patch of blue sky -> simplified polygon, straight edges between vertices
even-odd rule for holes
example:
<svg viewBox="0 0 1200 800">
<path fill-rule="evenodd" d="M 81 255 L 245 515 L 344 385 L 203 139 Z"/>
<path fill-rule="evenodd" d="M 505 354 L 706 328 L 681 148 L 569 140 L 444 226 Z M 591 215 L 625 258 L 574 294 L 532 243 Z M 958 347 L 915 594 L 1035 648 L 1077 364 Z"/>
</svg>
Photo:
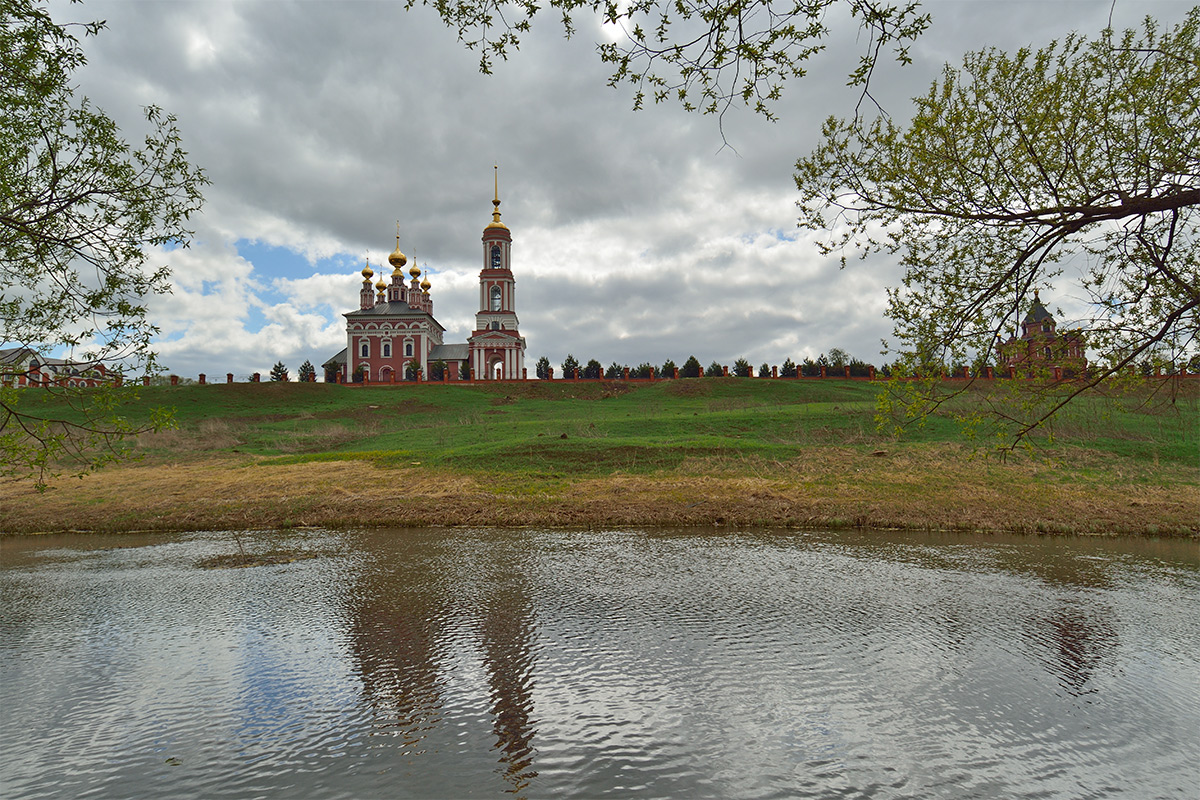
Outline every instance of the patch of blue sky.
<svg viewBox="0 0 1200 800">
<path fill-rule="evenodd" d="M 253 265 L 256 274 L 265 285 L 275 278 L 294 279 L 304 278 L 314 274 L 343 273 L 355 272 L 362 269 L 362 257 L 347 253 L 340 253 L 311 262 L 305 254 L 286 247 L 270 245 L 253 240 L 241 239 L 233 243 L 239 255 Z"/>
<path fill-rule="evenodd" d="M 799 237 L 799 230 L 795 228 L 770 228 L 760 233 L 746 233 L 741 237 L 744 243 L 752 243 L 758 239 L 760 235 L 765 234 L 778 241 L 783 242 L 795 242 Z"/>
<path fill-rule="evenodd" d="M 245 330 L 249 332 L 258 332 L 270 322 L 260 306 L 255 304 L 251 304 L 246 307 L 242 325 Z"/>
</svg>

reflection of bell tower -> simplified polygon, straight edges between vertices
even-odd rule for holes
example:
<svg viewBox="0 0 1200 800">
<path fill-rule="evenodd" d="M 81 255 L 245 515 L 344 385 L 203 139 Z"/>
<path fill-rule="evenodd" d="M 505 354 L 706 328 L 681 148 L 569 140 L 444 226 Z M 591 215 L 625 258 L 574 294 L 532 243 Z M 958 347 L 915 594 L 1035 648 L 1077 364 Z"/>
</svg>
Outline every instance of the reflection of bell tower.
<svg viewBox="0 0 1200 800">
<path fill-rule="evenodd" d="M 535 631 L 532 621 L 532 605 L 523 586 L 502 586 L 489 600 L 482 623 L 482 636 L 485 662 L 491 693 L 493 724 L 504 779 L 513 787 L 510 791 L 522 796 L 538 773 L 533 766 L 535 751 L 533 740 L 535 731 L 533 718 L 533 658 Z"/>
<path fill-rule="evenodd" d="M 477 379 L 523 379 L 525 341 L 519 334 L 517 317 L 515 311 L 515 281 L 511 269 L 511 252 L 512 236 L 506 225 L 500 221 L 497 166 L 496 170 L 493 221 L 486 226 L 482 236 L 484 263 L 480 275 L 480 296 L 475 329 L 468 342 L 472 375 Z"/>
</svg>

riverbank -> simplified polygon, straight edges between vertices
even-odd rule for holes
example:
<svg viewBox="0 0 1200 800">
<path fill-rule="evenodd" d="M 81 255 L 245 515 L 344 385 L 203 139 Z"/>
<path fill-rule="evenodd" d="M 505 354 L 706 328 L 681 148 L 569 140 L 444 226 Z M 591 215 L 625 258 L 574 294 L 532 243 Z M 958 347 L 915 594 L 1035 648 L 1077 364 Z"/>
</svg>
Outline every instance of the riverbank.
<svg viewBox="0 0 1200 800">
<path fill-rule="evenodd" d="M 71 530 L 95 532 L 272 529 L 296 527 L 513 526 L 626 527 L 631 526 L 770 526 L 796 528 L 876 527 L 881 528 L 1126 535 L 1200 536 L 1200 496 L 1192 476 L 1176 468 L 1148 470 L 1099 464 L 1080 451 L 1073 465 L 1047 462 L 1000 463 L 971 457 L 970 451 L 942 445 L 874 454 L 824 447 L 786 464 L 752 463 L 710 465 L 699 474 L 617 475 L 574 480 L 476 476 L 424 470 L 420 466 L 384 467 L 363 460 L 280 463 L 249 456 L 188 463 L 119 467 L 54 485 L 41 494 L 27 484 L 0 483 L 0 531 L 27 533 Z"/>
<path fill-rule="evenodd" d="M 897 441 L 874 431 L 874 387 L 860 382 L 789 383 L 730 379 L 645 385 L 443 387 L 360 389 L 308 385 L 178 387 L 145 393 L 139 403 L 172 402 L 179 428 L 140 440 L 142 460 L 78 478 L 58 477 L 40 494 L 29 481 L 0 481 L 0 532 L 264 529 L 300 527 L 475 526 L 770 526 L 796 528 L 881 528 L 1200 537 L 1200 458 L 1196 458 L 1195 397 L 1160 414 L 1144 404 L 1133 411 L 1081 407 L 1078 417 L 1061 422 L 1054 442 L 1001 460 L 964 441 L 953 425 L 935 420 L 914 435 Z"/>
</svg>

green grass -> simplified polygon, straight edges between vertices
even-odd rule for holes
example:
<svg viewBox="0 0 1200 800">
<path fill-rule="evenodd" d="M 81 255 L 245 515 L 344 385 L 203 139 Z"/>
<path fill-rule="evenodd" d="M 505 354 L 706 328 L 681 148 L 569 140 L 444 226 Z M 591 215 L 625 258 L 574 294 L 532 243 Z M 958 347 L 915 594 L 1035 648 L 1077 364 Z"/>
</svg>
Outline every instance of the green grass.
<svg viewBox="0 0 1200 800">
<path fill-rule="evenodd" d="M 979 448 L 947 414 L 936 415 L 907 431 L 899 442 L 878 432 L 875 423 L 877 384 L 843 380 L 696 379 L 658 382 L 532 382 L 515 384 L 433 385 L 358 388 L 319 384 L 246 384 L 139 388 L 139 398 L 122 409 L 134 418 L 157 406 L 173 408 L 178 430 L 142 437 L 138 446 L 148 458 L 176 459 L 234 452 L 273 457 L 282 462 L 361 458 L 383 465 L 414 463 L 480 473 L 515 473 L 552 480 L 568 476 L 645 473 L 683 469 L 692 462 L 741 464 L 787 462 L 816 447 L 839 447 L 866 451 L 945 441 Z M 1081 447 L 1151 465 L 1161 462 L 1195 466 L 1200 462 L 1200 409 L 1194 384 L 1172 398 L 1091 394 L 1075 400 L 1049 427 L 1055 448 Z M 970 393 L 954 402 L 958 410 L 983 401 L 980 393 Z M 55 404 L 28 392 L 30 404 Z M 1044 434 L 1032 440 L 1041 447 L 1051 443 Z"/>
</svg>

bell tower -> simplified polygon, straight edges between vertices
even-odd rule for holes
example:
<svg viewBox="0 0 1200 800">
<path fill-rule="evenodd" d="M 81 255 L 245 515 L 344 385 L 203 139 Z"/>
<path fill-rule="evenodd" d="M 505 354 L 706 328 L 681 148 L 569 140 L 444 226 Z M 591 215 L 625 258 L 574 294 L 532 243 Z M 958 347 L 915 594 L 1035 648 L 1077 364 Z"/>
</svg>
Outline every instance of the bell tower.
<svg viewBox="0 0 1200 800">
<path fill-rule="evenodd" d="M 497 165 L 494 175 L 493 221 L 485 227 L 482 235 L 483 267 L 480 273 L 479 308 L 477 312 L 475 329 L 468 342 L 472 376 L 477 379 L 501 379 L 514 380 L 523 378 L 525 341 L 519 334 L 519 323 L 515 310 L 515 281 L 511 268 L 512 233 L 500 219 Z"/>
</svg>

